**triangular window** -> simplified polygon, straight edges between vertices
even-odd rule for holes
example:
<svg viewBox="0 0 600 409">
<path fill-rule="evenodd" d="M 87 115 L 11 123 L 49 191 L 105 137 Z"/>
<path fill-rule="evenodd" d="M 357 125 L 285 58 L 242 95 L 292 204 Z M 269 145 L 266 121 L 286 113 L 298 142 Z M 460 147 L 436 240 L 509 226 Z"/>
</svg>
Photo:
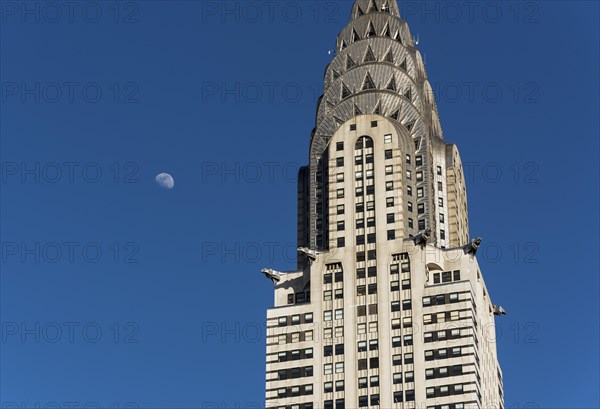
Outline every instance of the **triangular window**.
<svg viewBox="0 0 600 409">
<path fill-rule="evenodd" d="M 335 80 L 340 77 L 340 75 L 337 71 L 333 70 L 332 71 L 332 80 Z"/>
<path fill-rule="evenodd" d="M 346 85 L 342 83 L 341 98 L 344 99 L 352 95 L 351 91 L 348 89 Z"/>
<path fill-rule="evenodd" d="M 343 40 L 342 39 L 340 46 L 340 51 L 345 49 L 346 47 L 345 41 Z"/>
<path fill-rule="evenodd" d="M 402 38 L 400 34 L 400 31 L 397 31 L 394 37 L 394 39 L 401 43 L 402 45 L 403 43 Z"/>
<path fill-rule="evenodd" d="M 362 115 L 362 113 L 358 106 L 355 103 L 354 108 L 354 116 Z"/>
<path fill-rule="evenodd" d="M 368 8 L 368 13 L 375 11 L 376 12 L 378 11 L 377 6 L 374 0 L 371 0 L 370 4 Z"/>
<path fill-rule="evenodd" d="M 390 27 L 389 29 L 389 24 L 386 24 L 386 25 L 382 33 L 383 38 L 384 37 L 388 37 L 391 38 Z"/>
<path fill-rule="evenodd" d="M 356 64 L 349 55 L 347 55 L 346 60 L 346 69 L 348 70 L 356 66 Z"/>
<path fill-rule="evenodd" d="M 407 71 L 407 63 L 406 58 L 405 58 L 400 65 L 400 68 L 405 71 Z"/>
<path fill-rule="evenodd" d="M 390 49 L 387 53 L 384 58 L 384 61 L 390 63 L 394 63 L 394 59 L 392 49 L 391 51 L 391 47 Z"/>
<path fill-rule="evenodd" d="M 369 46 L 365 55 L 364 60 L 363 58 L 363 63 L 372 62 L 376 62 L 376 59 L 374 55 L 373 51 L 370 46 Z"/>
<path fill-rule="evenodd" d="M 366 35 L 367 38 L 374 37 L 376 37 L 376 32 L 372 22 L 369 22 L 369 23 Z"/>
<path fill-rule="evenodd" d="M 393 113 L 389 116 L 393 119 L 397 121 L 399 119 L 400 113 L 400 109 L 397 109 L 397 110 L 393 112 Z"/>
<path fill-rule="evenodd" d="M 362 87 L 362 90 L 367 90 L 376 89 L 375 83 L 373 81 L 369 73 L 367 73 L 364 80 Z"/>
<path fill-rule="evenodd" d="M 396 81 L 394 76 L 392 76 L 392 77 L 388 83 L 386 87 L 386 90 L 397 91 Z"/>
<path fill-rule="evenodd" d="M 381 101 L 379 101 L 376 106 L 373 112 L 374 113 L 372 114 L 381 115 Z"/>
<path fill-rule="evenodd" d="M 411 88 L 408 88 L 406 92 L 405 90 L 404 97 L 407 98 L 410 102 L 412 99 L 412 92 Z"/>
<path fill-rule="evenodd" d="M 363 15 L 364 15 L 364 13 L 360 6 L 361 5 L 357 5 L 357 9 L 356 16 L 359 17 Z"/>
<path fill-rule="evenodd" d="M 406 129 L 410 132 L 413 129 L 414 125 L 414 121 L 404 125 Z"/>
<path fill-rule="evenodd" d="M 360 36 L 358 34 L 355 29 L 353 29 L 352 34 L 352 41 L 353 43 L 359 40 L 360 40 Z"/>
</svg>

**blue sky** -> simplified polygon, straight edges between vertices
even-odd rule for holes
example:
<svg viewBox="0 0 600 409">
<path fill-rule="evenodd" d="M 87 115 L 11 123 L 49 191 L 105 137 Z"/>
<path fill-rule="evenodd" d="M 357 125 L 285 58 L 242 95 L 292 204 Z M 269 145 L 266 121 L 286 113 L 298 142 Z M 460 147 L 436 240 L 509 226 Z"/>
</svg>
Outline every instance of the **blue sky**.
<svg viewBox="0 0 600 409">
<path fill-rule="evenodd" d="M 296 221 L 296 170 L 307 161 L 309 136 L 314 124 L 315 103 L 337 34 L 349 20 L 350 1 L 304 2 L 121 1 L 74 2 L 70 9 L 61 2 L 0 2 L 1 144 L 1 279 L 0 402 L 5 407 L 75 403 L 102 408 L 252 408 L 264 404 L 264 311 L 272 304 L 272 286 L 258 273 L 263 266 L 293 270 Z M 467 174 L 471 234 L 485 239 L 479 260 L 493 299 L 510 313 L 499 320 L 498 350 L 505 377 L 506 408 L 599 408 L 598 254 L 599 14 L 597 1 L 535 2 L 477 2 L 470 8 L 463 2 L 402 2 L 403 13 L 419 43 L 437 99 L 446 140 L 458 143 Z M 163 171 L 175 176 L 175 189 L 166 191 L 155 184 L 154 176 Z"/>
</svg>

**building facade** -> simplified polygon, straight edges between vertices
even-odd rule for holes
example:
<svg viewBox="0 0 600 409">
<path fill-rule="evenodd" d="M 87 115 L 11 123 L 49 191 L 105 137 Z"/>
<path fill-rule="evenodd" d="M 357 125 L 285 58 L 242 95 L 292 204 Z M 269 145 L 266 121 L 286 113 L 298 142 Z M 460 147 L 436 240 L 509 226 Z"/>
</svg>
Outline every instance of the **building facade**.
<svg viewBox="0 0 600 409">
<path fill-rule="evenodd" d="M 284 274 L 271 270 L 263 270 L 275 285 L 275 305 L 267 312 L 266 408 L 306 409 L 403 408 L 445 409 L 504 408 L 502 377 L 496 353 L 494 319 L 502 310 L 492 304 L 476 259 L 479 240 L 470 240 L 465 182 L 458 148 L 444 140 L 431 85 L 428 81 L 423 61 L 395 0 L 355 0 L 350 21 L 337 38 L 337 54 L 325 71 L 324 92 L 318 103 L 315 128 L 311 136 L 309 165 L 300 170 L 298 188 L 298 271 Z"/>
</svg>

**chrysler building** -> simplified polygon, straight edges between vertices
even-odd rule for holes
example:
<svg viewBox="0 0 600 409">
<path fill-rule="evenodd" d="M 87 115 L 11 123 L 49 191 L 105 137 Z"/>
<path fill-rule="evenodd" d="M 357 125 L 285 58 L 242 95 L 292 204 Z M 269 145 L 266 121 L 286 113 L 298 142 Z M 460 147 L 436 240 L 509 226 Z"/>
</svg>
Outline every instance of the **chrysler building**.
<svg viewBox="0 0 600 409">
<path fill-rule="evenodd" d="M 323 94 L 318 102 L 315 127 L 311 134 L 308 165 L 300 169 L 298 187 L 298 271 L 284 273 L 264 268 L 263 273 L 274 282 L 274 307 L 267 311 L 266 409 L 352 409 L 361 408 L 396 409 L 461 409 L 504 408 L 502 373 L 497 360 L 494 319 L 506 312 L 492 302 L 476 257 L 481 239 L 470 237 L 465 180 L 458 147 L 445 141 L 434 97 L 422 59 L 395 0 L 356 0 L 351 10 L 351 21 L 337 37 L 336 55 L 326 69 Z"/>
</svg>

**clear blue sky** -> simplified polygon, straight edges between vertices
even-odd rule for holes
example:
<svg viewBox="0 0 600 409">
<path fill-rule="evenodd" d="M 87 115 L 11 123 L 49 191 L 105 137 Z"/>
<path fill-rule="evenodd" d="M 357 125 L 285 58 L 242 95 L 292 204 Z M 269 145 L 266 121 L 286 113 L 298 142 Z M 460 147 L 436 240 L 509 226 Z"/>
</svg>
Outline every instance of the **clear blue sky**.
<svg viewBox="0 0 600 409">
<path fill-rule="evenodd" d="M 30 407 L 72 402 L 93 407 L 199 408 L 203 407 L 251 408 L 264 403 L 265 310 L 272 304 L 272 287 L 259 273 L 262 266 L 292 270 L 296 230 L 296 169 L 307 161 L 309 136 L 313 127 L 316 98 L 335 38 L 349 19 L 351 2 L 227 2 L 190 1 L 76 2 L 71 10 L 61 3 L 1 1 L 1 49 L 1 284 L 0 403 Z M 402 8 L 426 60 L 428 75 L 435 89 L 446 140 L 458 143 L 467 171 L 471 234 L 485 237 L 480 263 L 494 301 L 510 312 L 499 320 L 498 351 L 505 375 L 506 408 L 598 408 L 599 361 L 598 298 L 599 9 L 597 1 L 537 1 L 524 3 L 482 2 L 470 9 L 462 2 L 405 2 Z M 171 172 L 176 182 L 174 190 L 162 190 L 153 180 L 159 172 Z"/>
</svg>

